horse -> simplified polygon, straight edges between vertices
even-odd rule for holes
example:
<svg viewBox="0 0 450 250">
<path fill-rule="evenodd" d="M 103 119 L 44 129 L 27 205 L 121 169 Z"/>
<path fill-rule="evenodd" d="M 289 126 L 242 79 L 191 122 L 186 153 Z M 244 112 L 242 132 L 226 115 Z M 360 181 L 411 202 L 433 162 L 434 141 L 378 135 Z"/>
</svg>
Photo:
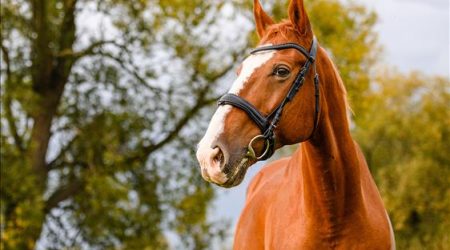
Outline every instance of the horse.
<svg viewBox="0 0 450 250">
<path fill-rule="evenodd" d="M 246 202 L 237 224 L 234 239 L 234 249 L 395 249 L 394 235 L 390 221 L 375 183 L 371 175 L 363 154 L 357 143 L 351 138 L 345 87 L 335 66 L 314 35 L 302 0 L 291 0 L 288 9 L 289 18 L 277 23 L 263 10 L 258 0 L 255 0 L 253 9 L 257 33 L 260 39 L 259 44 L 243 62 L 237 70 L 237 76 L 228 93 L 222 97 L 204 136 L 199 143 L 196 156 L 204 179 L 219 186 L 229 188 L 241 183 L 248 168 L 258 161 L 268 159 L 274 151 L 286 145 L 301 143 L 292 156 L 271 162 L 253 178 L 247 190 Z"/>
</svg>

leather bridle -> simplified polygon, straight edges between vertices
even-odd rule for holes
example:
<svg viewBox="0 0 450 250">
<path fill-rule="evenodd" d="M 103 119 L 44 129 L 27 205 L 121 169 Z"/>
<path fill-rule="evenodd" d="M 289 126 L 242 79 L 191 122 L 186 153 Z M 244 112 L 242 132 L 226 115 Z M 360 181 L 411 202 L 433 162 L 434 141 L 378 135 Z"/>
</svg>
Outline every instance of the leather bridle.
<svg viewBox="0 0 450 250">
<path fill-rule="evenodd" d="M 274 111 L 273 111 L 267 116 L 265 116 L 258 111 L 254 106 L 244 99 L 237 95 L 230 93 L 224 95 L 218 100 L 218 105 L 231 105 L 244 111 L 260 129 L 262 134 L 255 136 L 249 143 L 246 157 L 252 158 L 258 160 L 265 160 L 272 156 L 274 152 L 275 140 L 274 130 L 281 117 L 282 111 L 286 104 L 292 100 L 301 87 L 302 87 L 307 73 L 312 65 L 314 72 L 315 102 L 314 127 L 308 139 L 312 137 L 318 125 L 319 107 L 319 78 L 316 70 L 315 63 L 317 52 L 318 42 L 314 36 L 309 52 L 303 47 L 294 43 L 288 43 L 259 47 L 251 51 L 251 55 L 261 51 L 295 49 L 307 57 L 307 60 L 300 70 L 286 96 Z M 259 156 L 256 155 L 253 145 L 257 140 L 264 140 L 264 152 Z"/>
</svg>

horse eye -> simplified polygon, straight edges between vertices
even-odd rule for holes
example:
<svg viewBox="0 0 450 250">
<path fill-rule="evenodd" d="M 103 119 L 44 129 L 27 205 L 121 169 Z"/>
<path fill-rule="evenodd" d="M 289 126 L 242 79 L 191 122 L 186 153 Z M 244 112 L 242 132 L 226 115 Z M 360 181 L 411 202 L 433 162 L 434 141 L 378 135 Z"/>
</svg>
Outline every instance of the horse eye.
<svg viewBox="0 0 450 250">
<path fill-rule="evenodd" d="M 280 66 L 275 68 L 273 74 L 276 76 L 281 77 L 285 77 L 289 75 L 290 73 L 289 69 L 283 66 Z"/>
</svg>

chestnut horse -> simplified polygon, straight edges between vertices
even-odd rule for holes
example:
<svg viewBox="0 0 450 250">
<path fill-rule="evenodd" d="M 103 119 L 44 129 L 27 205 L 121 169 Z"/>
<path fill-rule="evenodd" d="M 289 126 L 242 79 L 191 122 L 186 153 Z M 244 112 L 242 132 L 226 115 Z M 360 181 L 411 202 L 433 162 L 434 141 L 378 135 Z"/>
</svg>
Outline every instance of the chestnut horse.
<svg viewBox="0 0 450 250">
<path fill-rule="evenodd" d="M 259 1 L 254 1 L 254 15 L 260 44 L 242 64 L 238 70 L 238 75 L 229 92 L 219 100 L 219 107 L 213 116 L 204 138 L 200 141 L 197 155 L 203 179 L 224 187 L 231 187 L 239 184 L 250 166 L 259 160 L 266 159 L 277 149 L 283 146 L 301 142 L 301 146 L 292 156 L 270 163 L 255 176 L 248 188 L 245 206 L 238 222 L 234 242 L 235 249 L 396 249 L 391 225 L 379 193 L 360 149 L 351 137 L 347 114 L 346 91 L 337 70 L 324 49 L 319 46 L 313 34 L 302 0 L 292 0 L 289 6 L 289 19 L 276 24 L 261 8 Z"/>
</svg>

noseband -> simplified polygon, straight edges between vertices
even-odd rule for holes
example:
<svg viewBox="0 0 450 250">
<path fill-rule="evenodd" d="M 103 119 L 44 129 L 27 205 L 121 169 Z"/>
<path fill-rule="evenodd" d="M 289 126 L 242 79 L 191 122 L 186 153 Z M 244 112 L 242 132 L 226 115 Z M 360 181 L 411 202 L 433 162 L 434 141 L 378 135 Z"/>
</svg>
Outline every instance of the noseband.
<svg viewBox="0 0 450 250">
<path fill-rule="evenodd" d="M 248 146 L 247 157 L 258 160 L 265 160 L 272 156 L 274 152 L 275 140 L 274 130 L 281 117 L 282 111 L 286 104 L 291 101 L 296 94 L 303 85 L 305 77 L 311 66 L 313 67 L 314 73 L 315 101 L 314 127 L 308 139 L 313 135 L 318 125 L 319 103 L 319 78 L 316 70 L 315 63 L 318 45 L 315 37 L 314 36 L 309 52 L 303 47 L 294 43 L 289 43 L 260 47 L 251 51 L 251 55 L 262 51 L 276 50 L 295 49 L 307 57 L 307 60 L 300 70 L 286 96 L 276 109 L 267 116 L 262 115 L 254 106 L 244 99 L 237 95 L 231 93 L 227 93 L 218 100 L 218 105 L 231 105 L 246 112 L 247 114 L 261 130 L 262 134 L 255 136 L 250 142 Z M 264 152 L 259 156 L 257 156 L 253 146 L 258 140 L 264 140 Z"/>
</svg>

